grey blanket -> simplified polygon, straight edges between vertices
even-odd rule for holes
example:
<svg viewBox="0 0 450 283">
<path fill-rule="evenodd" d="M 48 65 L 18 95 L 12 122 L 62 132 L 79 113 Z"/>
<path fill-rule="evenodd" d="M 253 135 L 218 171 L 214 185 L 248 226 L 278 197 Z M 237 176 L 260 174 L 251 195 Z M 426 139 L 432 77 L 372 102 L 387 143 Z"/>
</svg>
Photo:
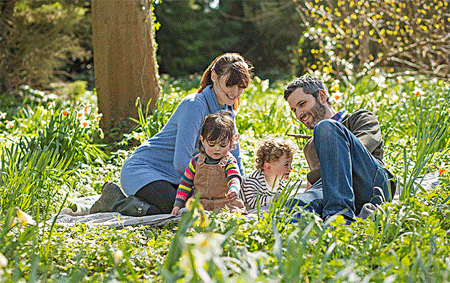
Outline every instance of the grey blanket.
<svg viewBox="0 0 450 283">
<path fill-rule="evenodd" d="M 55 215 L 52 219 L 48 220 L 51 222 L 55 221 L 59 225 L 66 226 L 73 226 L 79 223 L 85 223 L 90 226 L 95 226 L 102 225 L 111 228 L 122 228 L 128 226 L 148 225 L 155 226 L 163 226 L 168 223 L 173 222 L 178 222 L 181 218 L 184 211 L 180 210 L 179 215 L 166 214 L 154 215 L 139 217 L 125 216 L 115 212 L 111 212 L 90 214 L 90 208 L 93 204 L 101 195 L 95 195 L 93 196 L 84 197 L 73 199 L 69 199 L 68 201 L 76 206 L 76 212 L 69 208 L 62 209 L 59 215 Z"/>
<path fill-rule="evenodd" d="M 85 223 L 90 226 L 95 226 L 102 225 L 111 228 L 122 228 L 128 226 L 148 225 L 155 226 L 163 226 L 168 223 L 180 221 L 182 216 L 187 210 L 184 208 L 180 210 L 177 216 L 170 214 L 163 214 L 139 217 L 125 216 L 115 212 L 90 214 L 90 208 L 95 201 L 101 196 L 99 195 L 95 195 L 93 196 L 84 197 L 73 199 L 69 199 L 69 202 L 77 206 L 76 212 L 69 208 L 62 209 L 59 215 L 55 215 L 49 222 L 55 221 L 58 225 L 67 226 L 73 226 L 79 223 Z M 423 190 L 429 190 L 436 186 L 441 182 L 438 179 L 438 172 L 435 172 L 424 175 L 423 179 L 419 178 L 417 185 Z M 249 211 L 249 217 L 254 217 L 257 210 Z M 398 191 L 394 198 L 394 202 L 398 201 Z M 368 214 L 365 218 L 374 212 L 370 209 L 367 213 Z"/>
</svg>

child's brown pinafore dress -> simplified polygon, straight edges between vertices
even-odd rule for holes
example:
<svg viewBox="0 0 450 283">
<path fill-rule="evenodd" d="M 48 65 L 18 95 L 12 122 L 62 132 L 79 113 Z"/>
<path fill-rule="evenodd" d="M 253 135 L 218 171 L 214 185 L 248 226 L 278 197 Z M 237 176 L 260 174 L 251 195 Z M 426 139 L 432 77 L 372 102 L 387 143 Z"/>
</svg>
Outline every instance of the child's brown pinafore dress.
<svg viewBox="0 0 450 283">
<path fill-rule="evenodd" d="M 232 200 L 226 198 L 229 188 L 227 184 L 225 172 L 225 167 L 228 161 L 232 157 L 231 153 L 221 159 L 219 163 L 215 164 L 205 164 L 206 155 L 202 152 L 197 159 L 196 170 L 193 183 L 194 187 L 192 196 L 195 197 L 197 193 L 200 193 L 199 203 L 201 203 L 205 210 L 211 211 L 216 210 L 220 210 L 226 206 L 230 209 L 230 212 L 240 212 L 244 214 L 247 214 L 243 201 L 239 198 Z"/>
</svg>

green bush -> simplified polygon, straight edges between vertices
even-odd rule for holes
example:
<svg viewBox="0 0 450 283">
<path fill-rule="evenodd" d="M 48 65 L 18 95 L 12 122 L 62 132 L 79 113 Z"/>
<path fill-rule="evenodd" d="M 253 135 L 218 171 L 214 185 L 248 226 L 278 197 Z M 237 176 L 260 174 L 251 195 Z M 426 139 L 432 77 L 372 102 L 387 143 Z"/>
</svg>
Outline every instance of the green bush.
<svg viewBox="0 0 450 283">
<path fill-rule="evenodd" d="M 64 73 L 60 68 L 75 58 L 83 60 L 90 58 L 91 54 L 80 45 L 80 39 L 75 36 L 75 32 L 87 9 L 77 6 L 74 1 L 38 1 L 22 0 L 16 2 L 8 31 L 3 40 L 1 54 L 3 58 L 0 62 L 0 73 L 4 74 L 0 80 L 0 92 L 17 89 L 21 85 L 27 85 L 44 88 L 58 76 Z"/>
<path fill-rule="evenodd" d="M 309 1 L 295 1 L 302 21 L 301 26 L 305 29 L 297 47 L 293 49 L 292 60 L 297 68 L 296 73 L 319 70 L 321 72 L 332 74 L 336 77 L 354 76 L 360 78 L 366 75 L 368 71 L 380 68 L 390 72 L 396 72 L 403 75 L 424 74 L 431 78 L 449 79 L 450 75 L 448 34 L 450 30 L 450 20 L 448 16 L 449 5 L 447 1 L 435 0 L 413 1 L 392 0 L 378 1 L 373 0 L 359 1 L 342 1 L 313 0 Z"/>
</svg>

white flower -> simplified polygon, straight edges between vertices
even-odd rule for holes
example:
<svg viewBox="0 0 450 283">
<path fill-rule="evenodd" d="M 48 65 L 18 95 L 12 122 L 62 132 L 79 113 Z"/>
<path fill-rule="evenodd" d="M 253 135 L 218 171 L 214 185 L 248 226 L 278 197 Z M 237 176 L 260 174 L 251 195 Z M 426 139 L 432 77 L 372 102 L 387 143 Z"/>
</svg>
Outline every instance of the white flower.
<svg viewBox="0 0 450 283">
<path fill-rule="evenodd" d="M 269 87 L 269 80 L 265 80 L 261 82 L 262 92 L 265 92 Z"/>
<path fill-rule="evenodd" d="M 6 121 L 6 128 L 8 129 L 12 129 L 14 127 L 15 123 L 15 121 Z"/>
<path fill-rule="evenodd" d="M 8 263 L 8 261 L 6 257 L 0 252 L 0 269 L 5 268 L 7 267 Z"/>
<path fill-rule="evenodd" d="M 333 97 L 334 101 L 342 101 L 343 93 L 338 90 L 336 91 L 332 94 L 332 99 Z"/>
<path fill-rule="evenodd" d="M 423 96 L 424 92 L 423 91 L 421 88 L 415 87 L 413 91 L 414 95 L 418 97 Z"/>
<path fill-rule="evenodd" d="M 222 249 L 221 244 L 226 240 L 226 236 L 216 233 L 199 233 L 201 234 L 196 234 L 191 238 L 185 238 L 184 241 L 187 245 L 192 247 L 192 252 L 195 258 L 201 258 L 201 260 L 208 261 L 214 256 L 218 256 L 222 253 Z"/>
<path fill-rule="evenodd" d="M 199 233 L 190 238 L 184 238 L 185 247 L 180 260 L 180 267 L 186 271 L 186 279 L 192 278 L 193 274 L 192 266 L 204 282 L 211 282 L 212 279 L 209 275 L 206 269 L 208 263 L 218 257 L 222 254 L 222 243 L 226 240 L 226 236 L 216 233 Z"/>
<path fill-rule="evenodd" d="M 115 251 L 113 255 L 113 259 L 114 263 L 115 264 L 117 265 L 123 257 L 124 255 L 122 250 L 119 249 Z"/>
<path fill-rule="evenodd" d="M 395 94 L 394 95 L 390 97 L 390 101 L 394 103 L 398 102 L 399 100 L 399 96 Z"/>
<path fill-rule="evenodd" d="M 379 76 L 372 76 L 371 78 L 379 87 L 383 88 L 387 86 L 386 83 L 386 78 L 381 74 L 377 75 Z"/>
</svg>

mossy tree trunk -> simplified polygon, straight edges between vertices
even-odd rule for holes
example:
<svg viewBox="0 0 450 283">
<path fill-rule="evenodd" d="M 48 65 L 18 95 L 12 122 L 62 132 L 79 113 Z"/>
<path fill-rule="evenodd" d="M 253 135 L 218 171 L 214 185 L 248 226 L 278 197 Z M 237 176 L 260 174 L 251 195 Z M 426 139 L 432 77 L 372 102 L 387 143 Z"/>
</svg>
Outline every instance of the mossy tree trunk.
<svg viewBox="0 0 450 283">
<path fill-rule="evenodd" d="M 99 110 L 103 115 L 100 125 L 105 132 L 113 128 L 120 128 L 120 133 L 130 129 L 133 125 L 128 117 L 137 117 L 137 108 L 135 104 L 138 96 L 144 108 L 151 98 L 151 109 L 153 109 L 159 94 L 159 86 L 157 78 L 157 65 L 156 60 L 154 34 L 152 25 L 151 2 L 147 0 L 122 0 L 118 1 L 102 0 L 92 0 L 92 16 L 95 76 Z"/>
<path fill-rule="evenodd" d="M 0 0 L 0 93 L 10 90 L 10 86 L 8 82 L 7 70 L 7 60 L 9 59 L 10 55 L 7 48 L 5 43 L 11 28 L 13 27 L 13 17 L 16 0 Z"/>
</svg>

